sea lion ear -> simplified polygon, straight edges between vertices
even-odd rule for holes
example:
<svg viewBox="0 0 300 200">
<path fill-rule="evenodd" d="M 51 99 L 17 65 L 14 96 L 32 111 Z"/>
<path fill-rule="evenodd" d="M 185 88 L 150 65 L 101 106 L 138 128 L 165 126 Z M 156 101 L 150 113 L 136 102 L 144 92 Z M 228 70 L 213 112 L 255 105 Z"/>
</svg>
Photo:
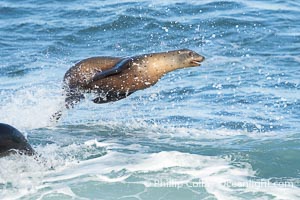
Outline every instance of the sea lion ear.
<svg viewBox="0 0 300 200">
<path fill-rule="evenodd" d="M 110 69 L 99 72 L 96 73 L 93 78 L 92 81 L 97 81 L 103 78 L 120 73 L 124 70 L 129 68 L 130 66 L 130 64 L 133 59 L 131 57 L 127 57 L 122 59 L 118 62 Z"/>
</svg>

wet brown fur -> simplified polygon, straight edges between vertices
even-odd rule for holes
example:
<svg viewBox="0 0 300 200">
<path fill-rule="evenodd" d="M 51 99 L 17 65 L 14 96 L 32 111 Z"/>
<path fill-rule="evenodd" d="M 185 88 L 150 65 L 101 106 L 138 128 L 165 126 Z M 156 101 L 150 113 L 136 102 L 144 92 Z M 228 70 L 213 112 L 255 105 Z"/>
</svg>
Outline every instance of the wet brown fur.
<svg viewBox="0 0 300 200">
<path fill-rule="evenodd" d="M 153 85 L 165 74 L 172 71 L 183 68 L 199 66 L 204 59 L 204 57 L 191 50 L 185 49 L 158 53 L 138 55 L 130 58 L 110 57 L 94 57 L 82 60 L 66 72 L 64 79 L 64 88 L 66 93 L 65 106 L 67 108 L 71 108 L 80 101 L 84 97 L 83 93 L 93 92 L 98 97 L 93 100 L 94 103 L 105 103 L 119 100 L 125 98 L 136 91 L 147 88 Z M 56 121 L 62 116 L 62 109 L 53 115 L 51 119 Z M 119 69 L 117 74 L 115 72 L 116 68 Z"/>
<path fill-rule="evenodd" d="M 123 94 L 135 92 L 135 91 L 147 88 L 154 84 L 164 75 L 169 72 L 177 69 L 198 66 L 205 58 L 190 50 L 185 49 L 166 52 L 147 54 L 133 57 L 128 68 L 117 74 L 106 77 L 96 81 L 92 81 L 92 79 L 97 72 L 104 71 L 111 68 L 123 58 L 113 57 L 94 57 L 83 60 L 78 63 L 67 71 L 64 79 L 66 84 L 70 88 L 75 88 L 87 92 L 91 92 L 104 93 L 111 92 Z M 191 59 L 197 60 L 198 64 L 192 63 Z"/>
</svg>

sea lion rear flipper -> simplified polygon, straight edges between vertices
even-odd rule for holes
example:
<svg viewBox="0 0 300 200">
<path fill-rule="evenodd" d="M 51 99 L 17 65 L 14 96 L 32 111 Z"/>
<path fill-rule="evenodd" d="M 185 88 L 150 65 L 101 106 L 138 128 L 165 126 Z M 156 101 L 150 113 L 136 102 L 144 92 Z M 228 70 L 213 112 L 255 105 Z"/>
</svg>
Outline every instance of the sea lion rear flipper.
<svg viewBox="0 0 300 200">
<path fill-rule="evenodd" d="M 80 100 L 84 99 L 84 95 L 83 94 L 79 92 L 74 90 L 71 90 L 67 92 L 65 100 L 65 105 L 61 109 L 51 116 L 50 121 L 55 122 L 57 122 L 59 120 L 63 113 L 63 111 L 65 108 L 68 109 L 73 108 L 76 104 L 80 102 Z"/>
<path fill-rule="evenodd" d="M 71 93 L 67 94 L 67 97 L 65 99 L 65 106 L 67 109 L 72 108 L 78 103 L 80 102 L 80 100 L 84 99 L 84 95 L 80 93 L 76 92 L 78 93 Z"/>
<path fill-rule="evenodd" d="M 60 110 L 58 111 L 51 116 L 50 119 L 51 122 L 59 122 L 57 121 L 61 118 L 63 111 L 64 110 Z"/>
<path fill-rule="evenodd" d="M 92 81 L 96 81 L 111 75 L 113 75 L 117 74 L 130 67 L 130 62 L 134 59 L 130 58 L 124 58 L 117 63 L 110 69 L 99 72 L 95 74 L 92 80 Z"/>
</svg>

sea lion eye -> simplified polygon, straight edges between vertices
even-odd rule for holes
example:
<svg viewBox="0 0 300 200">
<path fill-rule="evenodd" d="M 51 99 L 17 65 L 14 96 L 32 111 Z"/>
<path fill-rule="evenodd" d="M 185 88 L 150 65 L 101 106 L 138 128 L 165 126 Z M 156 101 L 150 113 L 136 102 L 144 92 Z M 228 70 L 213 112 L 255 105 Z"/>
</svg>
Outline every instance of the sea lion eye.
<svg viewBox="0 0 300 200">
<path fill-rule="evenodd" d="M 193 55 L 193 53 L 191 51 L 187 54 L 192 57 Z"/>
</svg>

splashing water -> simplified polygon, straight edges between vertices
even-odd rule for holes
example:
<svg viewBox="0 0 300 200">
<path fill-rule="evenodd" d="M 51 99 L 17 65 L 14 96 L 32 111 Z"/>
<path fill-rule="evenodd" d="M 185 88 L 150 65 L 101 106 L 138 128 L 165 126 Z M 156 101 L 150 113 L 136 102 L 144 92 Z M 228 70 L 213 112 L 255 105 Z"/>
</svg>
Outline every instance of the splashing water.
<svg viewBox="0 0 300 200">
<path fill-rule="evenodd" d="M 24 0 L 22 4 L 5 0 L 0 3 L 0 15 L 4 20 L 0 24 L 1 45 L 0 88 L 0 121 L 14 126 L 24 133 L 39 155 L 32 157 L 14 155 L 0 159 L 0 199 L 173 199 L 299 199 L 299 143 L 300 92 L 299 87 L 300 40 L 298 20 L 300 5 L 293 1 L 277 2 L 256 1 L 251 3 L 244 1 L 138 1 L 72 1 L 61 3 L 50 1 L 37 2 Z M 188 48 L 205 55 L 206 60 L 201 67 L 175 71 L 165 76 L 153 87 L 135 93 L 122 101 L 98 105 L 92 103 L 89 94 L 84 101 L 73 109 L 65 112 L 58 123 L 51 122 L 49 118 L 63 106 L 62 81 L 65 71 L 80 60 L 92 56 L 128 56 L 170 50 Z"/>
</svg>

